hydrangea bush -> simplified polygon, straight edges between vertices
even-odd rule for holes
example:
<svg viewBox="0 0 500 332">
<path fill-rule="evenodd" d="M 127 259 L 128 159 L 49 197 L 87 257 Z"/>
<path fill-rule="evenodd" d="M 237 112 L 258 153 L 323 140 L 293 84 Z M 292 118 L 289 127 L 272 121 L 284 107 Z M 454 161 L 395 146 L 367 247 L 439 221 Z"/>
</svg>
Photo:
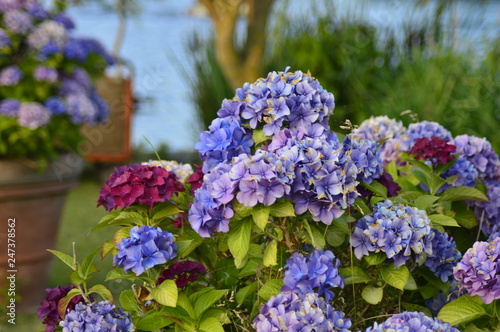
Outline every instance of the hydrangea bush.
<svg viewBox="0 0 500 332">
<path fill-rule="evenodd" d="M 92 81 L 96 77 L 102 76 L 107 66 L 113 64 L 114 60 L 97 40 L 74 36 L 74 23 L 65 13 L 67 1 L 54 1 L 52 7 L 46 6 L 47 2 L 36 0 L 1 0 L 0 5 L 0 158 L 28 158 L 47 161 L 64 152 L 77 152 L 81 137 L 79 127 L 84 124 L 95 124 L 105 121 L 108 116 L 108 105 L 97 93 Z"/>
<path fill-rule="evenodd" d="M 500 160 L 487 140 L 465 135 L 455 137 L 438 123 L 422 121 L 404 127 L 400 122 L 384 117 L 370 118 L 344 135 L 337 134 L 328 124 L 334 108 L 334 98 L 308 72 L 275 72 L 237 90 L 233 99 L 223 101 L 218 115 L 196 145 L 203 163 L 195 169 L 174 162 L 156 161 L 116 168 L 101 190 L 98 202 L 110 212 L 92 230 L 117 226 L 116 235 L 79 263 L 77 257 L 54 251 L 71 269 L 71 286 L 49 291 L 49 296 L 38 312 L 51 332 L 57 324 L 65 331 L 97 330 L 103 331 L 341 331 L 487 331 L 500 328 L 497 302 L 500 297 L 499 279 L 500 221 L 499 216 Z M 130 288 L 121 289 L 115 302 L 123 311 L 112 308 L 113 296 L 105 285 L 92 283 L 93 259 L 113 255 L 113 266 L 107 274 L 106 285 L 116 288 L 123 279 L 132 283 Z"/>
</svg>

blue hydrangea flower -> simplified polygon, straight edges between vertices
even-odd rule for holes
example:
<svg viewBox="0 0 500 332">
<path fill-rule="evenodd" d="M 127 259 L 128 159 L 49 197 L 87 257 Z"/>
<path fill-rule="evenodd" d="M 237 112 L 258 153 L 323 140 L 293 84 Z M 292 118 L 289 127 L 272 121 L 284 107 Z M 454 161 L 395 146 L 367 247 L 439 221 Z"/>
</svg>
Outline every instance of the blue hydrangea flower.
<svg viewBox="0 0 500 332">
<path fill-rule="evenodd" d="M 490 142 L 483 138 L 479 138 L 474 136 L 460 135 L 455 138 L 452 142 L 457 148 L 456 152 L 472 163 L 479 173 L 479 178 L 486 181 L 495 180 L 496 174 L 500 168 L 500 164 L 499 157 L 492 147 Z"/>
<path fill-rule="evenodd" d="M 418 138 L 426 138 L 430 139 L 434 136 L 441 138 L 448 141 L 452 140 L 452 136 L 451 132 L 450 132 L 437 122 L 422 121 L 417 123 L 413 123 L 409 125 L 407 133 L 412 143 L 410 144 L 412 145 L 414 144 L 414 140 Z"/>
<path fill-rule="evenodd" d="M 0 28 L 0 48 L 2 48 L 9 47 L 11 44 L 11 40 L 10 38 L 4 29 Z"/>
<path fill-rule="evenodd" d="M 72 30 L 76 27 L 74 22 L 69 16 L 64 13 L 60 13 L 51 18 L 54 19 L 52 20 L 61 24 L 65 27 L 66 30 Z"/>
<path fill-rule="evenodd" d="M 430 222 L 425 211 L 412 207 L 401 204 L 394 204 L 390 199 L 383 202 L 379 202 L 374 206 L 372 214 L 366 215 L 358 221 L 351 237 L 350 242 L 358 259 L 370 254 L 370 252 L 384 252 L 388 258 L 393 260 L 396 268 L 404 264 L 413 255 L 416 262 L 423 253 L 432 254 L 432 241 L 435 234 L 431 231 Z"/>
<path fill-rule="evenodd" d="M 24 35 L 28 33 L 33 27 L 32 19 L 30 15 L 24 11 L 15 9 L 16 10 L 10 10 L 4 13 L 3 18 L 3 22 L 6 29 L 16 34 Z"/>
<path fill-rule="evenodd" d="M 406 311 L 392 316 L 382 323 L 376 323 L 364 331 L 367 332 L 378 332 L 401 331 L 426 331 L 455 332 L 461 332 L 457 328 L 453 327 L 449 324 L 437 318 L 432 318 L 427 316 L 421 312 L 410 312 Z"/>
<path fill-rule="evenodd" d="M 486 304 L 490 303 L 494 300 L 500 298 L 500 237 L 496 237 L 493 241 L 488 242 L 480 241 L 474 243 L 473 247 L 467 250 L 462 259 L 457 265 L 454 270 L 454 277 L 459 283 L 460 289 L 464 289 L 472 296 L 479 295 Z"/>
<path fill-rule="evenodd" d="M 46 20 L 40 24 L 29 34 L 28 39 L 28 44 L 32 49 L 39 50 L 43 50 L 48 44 L 56 48 L 58 52 L 62 51 L 68 42 L 69 38 L 68 32 L 62 24 L 52 20 Z"/>
<path fill-rule="evenodd" d="M 21 79 L 23 78 L 23 73 L 17 66 L 13 65 L 3 68 L 0 72 L 0 85 L 5 86 L 12 86 L 18 84 Z"/>
<path fill-rule="evenodd" d="M 5 115 L 11 117 L 17 117 L 21 106 L 21 101 L 20 103 L 17 99 L 9 98 L 10 99 L 5 99 L 1 101 L 0 102 L 0 114 Z"/>
<path fill-rule="evenodd" d="M 284 281 L 284 285 L 281 290 L 282 292 L 291 291 L 297 294 L 317 293 L 328 301 L 332 300 L 335 295 L 331 288 L 336 287 L 344 288 L 344 278 L 339 275 L 338 269 L 340 262 L 330 250 L 314 250 L 308 257 L 304 257 L 301 253 L 296 252 L 288 259 L 285 266 Z"/>
<path fill-rule="evenodd" d="M 272 297 L 261 309 L 259 315 L 256 316 L 253 322 L 253 328 L 258 332 L 290 331 L 343 332 L 348 332 L 352 324 L 350 319 L 346 318 L 343 312 L 339 311 L 335 311 L 333 307 L 321 297 L 314 293 L 302 294 L 298 295 L 290 291 L 280 293 L 276 297 Z"/>
<path fill-rule="evenodd" d="M 64 320 L 60 324 L 63 332 L 81 332 L 88 331 L 111 332 L 130 332 L 135 330 L 129 313 L 122 312 L 121 308 L 115 311 L 115 306 L 106 301 L 100 301 L 102 302 L 89 304 L 80 303 L 75 306 L 75 309 L 67 313 Z"/>
<path fill-rule="evenodd" d="M 64 55 L 69 59 L 81 62 L 85 62 L 87 58 L 90 54 L 95 54 L 101 56 L 105 61 L 107 65 L 111 65 L 115 63 L 114 59 L 104 48 L 97 40 L 90 38 L 81 38 L 71 37 L 65 47 L 63 51 Z"/>
<path fill-rule="evenodd" d="M 19 125 L 32 129 L 35 129 L 46 125 L 50 120 L 51 116 L 51 112 L 40 104 L 38 103 L 22 103 L 19 109 L 18 116 L 18 121 Z"/>
<path fill-rule="evenodd" d="M 50 97 L 46 99 L 45 103 L 45 107 L 50 111 L 52 115 L 58 115 L 65 114 L 66 112 L 66 105 L 62 99 L 58 97 Z"/>
<path fill-rule="evenodd" d="M 67 112 L 70 116 L 70 120 L 75 124 L 95 124 L 96 122 L 98 112 L 94 104 L 87 95 L 82 93 L 72 94 L 68 95 L 65 99 L 67 107 Z"/>
<path fill-rule="evenodd" d="M 35 70 L 33 74 L 34 78 L 38 81 L 41 81 L 53 83 L 57 82 L 59 76 L 57 70 L 53 68 L 42 65 L 40 65 L 35 68 Z"/>
<path fill-rule="evenodd" d="M 459 155 L 454 163 L 451 168 L 444 172 L 441 176 L 446 179 L 452 176 L 457 176 L 456 180 L 454 181 L 453 186 L 463 186 L 474 187 L 478 178 L 479 173 L 474 165 L 462 155 Z M 438 190 L 441 192 L 447 189 L 453 185 L 451 184 L 445 184 Z"/>
<path fill-rule="evenodd" d="M 380 177 L 384 171 L 380 155 L 381 150 L 379 150 L 376 142 L 372 139 L 364 139 L 354 134 L 349 134 L 345 137 L 339 159 L 350 159 L 356 167 L 358 171 L 357 180 L 370 184 L 372 180 Z"/>
<path fill-rule="evenodd" d="M 130 237 L 122 239 L 117 245 L 118 249 L 118 253 L 114 256 L 113 263 L 124 270 L 127 274 L 130 269 L 137 275 L 141 275 L 146 270 L 158 265 L 164 264 L 176 257 L 177 246 L 174 242 L 174 237 L 170 232 L 161 230 L 159 227 L 155 228 L 148 226 L 135 226 L 130 231 Z"/>
<path fill-rule="evenodd" d="M 432 253 L 428 254 L 424 264 L 427 267 L 438 277 L 444 282 L 450 282 L 454 280 L 453 275 L 453 269 L 460 260 L 462 256 L 456 247 L 456 244 L 454 240 L 449 234 L 441 232 L 433 228 L 434 236 L 432 243 Z"/>
<path fill-rule="evenodd" d="M 39 20 L 43 20 L 48 18 L 49 14 L 45 9 L 43 5 L 37 1 L 30 1 L 26 3 L 25 8 L 25 9 L 29 15 L 31 15 L 34 19 Z"/>
</svg>

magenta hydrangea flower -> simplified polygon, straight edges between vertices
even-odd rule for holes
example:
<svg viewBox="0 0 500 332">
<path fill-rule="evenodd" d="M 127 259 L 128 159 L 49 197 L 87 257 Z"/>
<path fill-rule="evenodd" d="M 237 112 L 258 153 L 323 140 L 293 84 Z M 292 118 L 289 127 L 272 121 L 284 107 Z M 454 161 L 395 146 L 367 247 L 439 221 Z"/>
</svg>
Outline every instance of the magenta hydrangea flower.
<svg viewBox="0 0 500 332">
<path fill-rule="evenodd" d="M 173 195 L 185 190 L 184 186 L 178 181 L 174 174 L 167 171 L 163 168 L 158 166 L 153 166 L 135 164 L 128 166 L 123 166 L 116 168 L 100 191 L 100 195 L 97 206 L 104 206 L 108 212 L 119 207 L 125 208 L 133 204 L 145 204 L 151 209 L 154 203 L 168 201 Z"/>
<path fill-rule="evenodd" d="M 58 286 L 51 289 L 50 288 L 46 289 L 47 294 L 45 299 L 41 302 L 40 307 L 37 311 L 38 319 L 43 321 L 41 322 L 46 325 L 44 332 L 53 332 L 58 326 L 61 319 L 58 311 L 58 307 L 59 301 L 67 295 L 70 290 L 76 288 L 70 285 L 62 287 Z M 79 295 L 72 298 L 69 303 L 67 307 L 68 310 L 73 310 L 78 302 L 84 301 L 81 295 Z"/>
<path fill-rule="evenodd" d="M 472 296 L 479 295 L 486 304 L 490 303 L 494 300 L 500 298 L 500 237 L 496 237 L 493 241 L 489 242 L 479 241 L 474 243 L 473 247 L 467 250 L 462 259 L 457 265 L 454 270 L 454 277 L 459 283 L 460 289 L 465 289 Z"/>
<path fill-rule="evenodd" d="M 130 231 L 130 237 L 122 239 L 121 242 L 117 243 L 118 253 L 114 256 L 113 261 L 114 265 L 124 269 L 127 274 L 130 269 L 137 275 L 141 275 L 145 271 L 157 265 L 165 264 L 177 256 L 177 246 L 174 241 L 174 238 L 171 232 L 161 230 L 159 227 L 155 228 L 150 226 L 135 226 Z"/>
<path fill-rule="evenodd" d="M 196 281 L 201 278 L 206 274 L 207 270 L 203 264 L 193 261 L 176 261 L 170 266 L 161 272 L 160 276 L 157 282 L 157 285 L 161 284 L 164 280 L 175 280 L 176 284 L 178 288 L 183 288 L 191 283 Z"/>
<path fill-rule="evenodd" d="M 432 318 L 427 316 L 421 312 L 410 312 L 406 311 L 392 316 L 382 323 L 376 323 L 364 331 L 367 332 L 378 332 L 401 331 L 423 331 L 460 332 L 457 328 L 453 327 L 449 324 L 437 318 Z"/>
<path fill-rule="evenodd" d="M 409 154 L 416 154 L 415 160 L 418 160 L 423 159 L 423 160 L 432 162 L 433 165 L 442 164 L 446 164 L 454 159 L 456 157 L 453 155 L 456 151 L 456 147 L 450 143 L 450 141 L 444 139 L 433 135 L 430 139 L 425 137 L 415 139 L 415 142 L 411 149 L 410 148 Z"/>
</svg>

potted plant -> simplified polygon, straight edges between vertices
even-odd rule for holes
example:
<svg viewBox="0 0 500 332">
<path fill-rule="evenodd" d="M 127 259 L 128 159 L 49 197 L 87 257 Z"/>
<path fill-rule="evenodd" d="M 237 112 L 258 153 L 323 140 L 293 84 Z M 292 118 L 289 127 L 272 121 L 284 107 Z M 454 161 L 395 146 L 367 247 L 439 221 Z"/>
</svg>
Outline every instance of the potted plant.
<svg viewBox="0 0 500 332">
<path fill-rule="evenodd" d="M 7 249 L 7 227 L 0 229 L 2 252 L 10 252 L 12 257 L 4 255 L 0 258 L 2 286 L 5 286 L 6 270 L 15 270 L 18 288 L 16 294 L 21 297 L 20 309 L 32 308 L 38 302 L 46 286 L 49 257 L 45 253 L 45 248 L 54 246 L 62 204 L 67 190 L 75 185 L 83 166 L 80 154 L 85 151 L 86 144 L 82 138 L 80 127 L 85 124 L 93 124 L 105 121 L 108 116 L 108 106 L 95 90 L 93 80 L 102 75 L 106 67 L 113 63 L 113 59 L 98 41 L 88 38 L 81 38 L 73 35 L 74 23 L 65 13 L 67 1 L 55 1 L 50 9 L 38 0 L 24 1 L 1 1 L 0 6 L 0 217 L 4 226 L 7 220 L 15 220 L 15 236 Z"/>
<path fill-rule="evenodd" d="M 118 167 L 102 187 L 98 201 L 110 213 L 92 228 L 117 227 L 115 235 L 86 258 L 53 251 L 71 270 L 71 285 L 51 289 L 37 312 L 50 331 L 61 329 L 66 332 L 86 330 L 113 331 L 198 331 L 203 332 L 244 331 L 268 332 L 273 331 L 494 331 L 500 326 L 500 316 L 498 312 L 500 267 L 500 160 L 486 139 L 464 135 L 454 136 L 438 123 L 423 121 L 404 127 L 400 122 L 384 117 L 368 119 L 357 128 L 347 123 L 348 134 L 343 137 L 330 129 L 328 119 L 333 115 L 334 99 L 310 74 L 286 71 L 273 73 L 237 90 L 234 98 L 224 101 L 208 131 L 201 133 L 197 147 L 204 165 L 186 179 L 187 166 L 161 161 Z M 92 262 L 97 255 L 114 257 L 105 281 L 131 280 L 131 286 L 121 290 L 116 302 L 106 285 L 90 280 L 95 270 Z"/>
</svg>

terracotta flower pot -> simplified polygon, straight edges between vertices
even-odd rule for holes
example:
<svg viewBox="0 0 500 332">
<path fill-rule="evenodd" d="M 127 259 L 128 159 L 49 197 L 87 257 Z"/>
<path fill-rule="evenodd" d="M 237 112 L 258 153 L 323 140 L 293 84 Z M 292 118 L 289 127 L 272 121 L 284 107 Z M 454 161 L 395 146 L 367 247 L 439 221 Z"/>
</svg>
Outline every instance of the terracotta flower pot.
<svg viewBox="0 0 500 332">
<path fill-rule="evenodd" d="M 8 290 L 0 292 L 2 306 L 12 303 L 15 297 L 15 312 L 34 312 L 44 297 L 47 286 L 52 256 L 46 249 L 54 249 L 62 210 L 68 190 L 76 185 L 83 168 L 83 161 L 78 155 L 68 154 L 61 157 L 50 165 L 45 171 L 41 172 L 25 161 L 0 160 L 0 289 Z"/>
</svg>

